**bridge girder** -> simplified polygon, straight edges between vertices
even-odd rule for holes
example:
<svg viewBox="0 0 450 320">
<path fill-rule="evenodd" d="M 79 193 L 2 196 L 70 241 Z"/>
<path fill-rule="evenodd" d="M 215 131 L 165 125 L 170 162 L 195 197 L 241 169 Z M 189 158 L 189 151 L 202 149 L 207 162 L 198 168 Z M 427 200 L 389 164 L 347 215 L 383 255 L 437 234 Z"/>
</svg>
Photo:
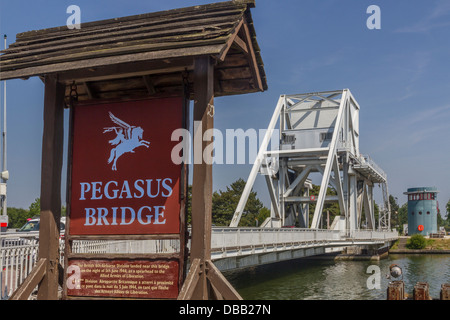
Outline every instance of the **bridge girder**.
<svg viewBox="0 0 450 320">
<path fill-rule="evenodd" d="M 383 192 L 387 192 L 387 176 L 368 156 L 359 153 L 359 105 L 349 90 L 342 90 L 280 96 L 265 137 L 230 225 L 230 227 L 237 227 L 248 197 L 258 173 L 264 175 L 271 200 L 271 218 L 264 223 L 268 226 L 275 227 L 291 225 L 298 219 L 300 227 L 320 228 L 325 201 L 335 201 L 339 203 L 340 218 L 335 220 L 332 228 L 344 228 L 350 232 L 360 229 L 363 222 L 363 211 L 366 219 L 366 228 L 375 229 L 373 186 L 378 183 L 383 185 Z M 311 183 L 310 176 L 315 173 L 320 173 L 320 189 L 317 197 L 310 196 Z M 269 141 L 278 123 L 280 140 L 278 150 L 267 151 Z M 385 227 L 390 213 L 388 200 L 386 204 L 382 222 L 380 219 L 379 226 Z M 315 204 L 314 215 L 309 223 L 309 211 L 311 203 Z M 327 191 L 330 186 L 336 191 L 336 195 L 327 195 Z M 339 219 L 345 221 L 345 226 L 339 223 Z"/>
</svg>

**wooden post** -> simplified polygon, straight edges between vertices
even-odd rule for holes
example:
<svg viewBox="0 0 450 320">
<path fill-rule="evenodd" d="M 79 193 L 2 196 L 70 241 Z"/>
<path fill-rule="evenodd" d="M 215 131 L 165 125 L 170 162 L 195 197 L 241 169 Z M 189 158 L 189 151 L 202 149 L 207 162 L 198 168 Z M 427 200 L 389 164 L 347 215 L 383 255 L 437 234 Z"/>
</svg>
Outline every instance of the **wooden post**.
<svg viewBox="0 0 450 320">
<path fill-rule="evenodd" d="M 194 68 L 194 157 L 193 175 L 192 198 L 192 230 L 191 253 L 191 260 L 199 259 L 200 263 L 200 273 L 199 284 L 194 292 L 194 298 L 204 300 L 209 298 L 207 281 L 206 276 L 206 265 L 205 261 L 210 259 L 211 252 L 212 190 L 212 165 L 205 162 L 203 158 L 203 151 L 209 143 L 203 140 L 203 135 L 205 131 L 214 127 L 214 119 L 208 112 L 214 102 L 214 68 L 212 59 L 208 56 L 195 59 Z"/>
<path fill-rule="evenodd" d="M 42 280 L 45 275 L 46 271 L 46 266 L 47 262 L 46 259 L 39 259 L 32 271 L 23 282 L 12 295 L 8 300 L 27 300 L 35 288 Z"/>
<path fill-rule="evenodd" d="M 441 285 L 440 298 L 442 300 L 450 300 L 450 283 L 445 283 Z"/>
<path fill-rule="evenodd" d="M 387 300 L 405 300 L 405 286 L 403 281 L 392 281 L 391 283 L 390 281 L 387 291 Z"/>
<path fill-rule="evenodd" d="M 413 298 L 415 300 L 431 300 L 431 298 L 429 294 L 429 286 L 427 282 L 417 282 L 415 286 L 414 285 Z"/>
<path fill-rule="evenodd" d="M 38 294 L 37 298 L 40 300 L 54 300 L 58 299 L 58 274 L 59 252 L 59 228 L 61 212 L 61 174 L 63 158 L 63 127 L 64 111 L 63 107 L 65 90 L 65 86 L 57 81 L 57 77 L 53 75 L 45 75 L 45 82 L 44 111 L 44 123 L 42 151 L 41 188 L 40 207 L 41 205 L 39 240 L 39 259 L 46 259 L 46 272 L 38 288 Z"/>
<path fill-rule="evenodd" d="M 214 61 L 208 56 L 196 58 L 194 65 L 194 155 L 192 197 L 192 233 L 190 258 L 191 266 L 185 282 L 180 292 L 178 299 L 193 299 L 197 300 L 220 299 L 242 299 L 239 295 L 221 274 L 211 261 L 211 237 L 212 215 L 212 163 L 208 155 L 204 156 L 204 150 L 212 142 L 203 140 L 204 132 L 214 127 L 214 112 L 213 108 L 214 96 Z"/>
</svg>

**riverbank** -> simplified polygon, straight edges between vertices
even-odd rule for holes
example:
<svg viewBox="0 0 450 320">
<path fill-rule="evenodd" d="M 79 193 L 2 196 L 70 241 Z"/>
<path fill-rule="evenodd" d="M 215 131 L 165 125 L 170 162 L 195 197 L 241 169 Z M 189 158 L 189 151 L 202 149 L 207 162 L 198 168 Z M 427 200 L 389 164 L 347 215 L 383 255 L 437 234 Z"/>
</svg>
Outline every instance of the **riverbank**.
<svg viewBox="0 0 450 320">
<path fill-rule="evenodd" d="M 393 245 L 389 250 L 389 254 L 450 254 L 450 237 L 446 236 L 445 238 L 426 238 L 426 245 L 424 249 L 409 249 L 407 246 L 407 242 L 410 237 L 404 236 L 399 238 Z"/>
</svg>

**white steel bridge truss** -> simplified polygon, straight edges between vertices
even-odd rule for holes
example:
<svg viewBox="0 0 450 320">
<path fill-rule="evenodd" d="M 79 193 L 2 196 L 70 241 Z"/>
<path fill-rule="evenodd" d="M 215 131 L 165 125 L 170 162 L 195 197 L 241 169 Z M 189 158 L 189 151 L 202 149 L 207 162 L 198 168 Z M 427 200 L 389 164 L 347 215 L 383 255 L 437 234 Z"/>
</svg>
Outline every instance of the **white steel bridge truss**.
<svg viewBox="0 0 450 320">
<path fill-rule="evenodd" d="M 360 154 L 359 147 L 359 113 L 360 107 L 349 90 L 343 90 L 280 96 L 279 100 L 242 195 L 229 227 L 237 227 L 249 195 L 258 174 L 264 175 L 271 200 L 271 217 L 265 221 L 264 226 L 271 227 L 292 226 L 298 220 L 299 227 L 316 229 L 320 228 L 325 201 L 338 201 L 341 215 L 334 220 L 331 229 L 344 230 L 351 234 L 363 227 L 372 230 L 376 229 L 374 210 L 373 188 L 375 184 L 381 184 L 384 198 L 377 229 L 390 230 L 390 210 L 386 174 L 367 156 Z M 309 177 L 316 172 L 322 177 L 318 196 L 310 196 L 311 181 Z M 280 141 L 278 150 L 267 151 L 269 142 L 278 123 Z M 309 208 L 311 203 L 316 203 L 311 223 L 309 219 Z M 338 195 L 326 195 L 329 185 L 335 190 Z"/>
</svg>

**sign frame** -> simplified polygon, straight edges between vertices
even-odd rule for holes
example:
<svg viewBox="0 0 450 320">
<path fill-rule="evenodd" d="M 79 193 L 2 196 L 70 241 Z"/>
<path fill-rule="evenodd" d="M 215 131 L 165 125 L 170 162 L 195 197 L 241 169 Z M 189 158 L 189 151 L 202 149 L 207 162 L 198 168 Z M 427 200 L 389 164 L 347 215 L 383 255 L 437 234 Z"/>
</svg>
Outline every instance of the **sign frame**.
<svg viewBox="0 0 450 320">
<path fill-rule="evenodd" d="M 179 232 L 166 234 L 162 233 L 156 234 L 106 234 L 84 235 L 71 235 L 70 230 L 72 183 L 73 157 L 74 127 L 74 109 L 78 106 L 86 107 L 109 103 L 129 103 L 135 101 L 146 101 L 171 98 L 181 98 L 180 112 L 182 113 L 179 128 L 189 130 L 189 109 L 190 103 L 187 88 L 183 88 L 183 94 L 174 96 L 153 97 L 122 99 L 108 99 L 84 101 L 81 103 L 75 103 L 70 107 L 69 120 L 69 133 L 68 144 L 66 198 L 67 209 L 66 220 L 67 220 L 64 241 L 65 242 L 64 253 L 63 288 L 62 299 L 123 299 L 128 297 L 118 296 L 88 296 L 84 297 L 69 295 L 67 286 L 68 280 L 71 276 L 68 272 L 68 267 L 71 260 L 100 260 L 115 261 L 119 260 L 128 261 L 134 261 L 138 260 L 143 261 L 172 261 L 176 260 L 178 263 L 178 279 L 177 288 L 179 292 L 183 285 L 186 274 L 187 261 L 188 257 L 187 241 L 188 237 L 187 222 L 187 210 L 188 180 L 189 168 L 187 164 L 183 162 L 180 164 L 179 197 L 180 210 L 179 215 Z M 78 253 L 73 252 L 72 247 L 73 242 L 79 240 L 179 240 L 179 252 L 173 253 L 108 254 L 100 254 Z M 152 298 L 147 297 L 135 299 L 161 299 L 158 297 Z"/>
</svg>

